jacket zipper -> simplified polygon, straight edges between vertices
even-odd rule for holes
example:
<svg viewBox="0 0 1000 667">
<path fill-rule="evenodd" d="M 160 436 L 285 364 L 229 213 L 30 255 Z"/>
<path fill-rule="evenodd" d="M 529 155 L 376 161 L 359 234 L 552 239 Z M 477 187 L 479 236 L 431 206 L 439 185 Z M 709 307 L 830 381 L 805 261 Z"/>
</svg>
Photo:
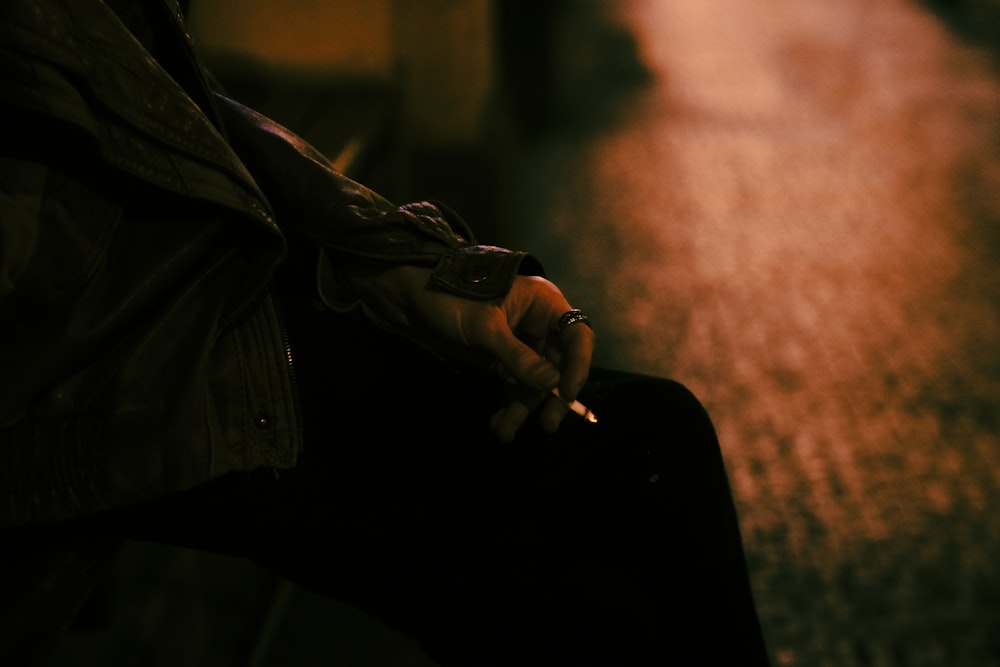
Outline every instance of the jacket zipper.
<svg viewBox="0 0 1000 667">
<path fill-rule="evenodd" d="M 301 439 L 304 432 L 304 423 L 302 403 L 292 347 L 288 332 L 286 318 L 283 306 L 274 290 L 269 288 L 269 296 L 273 305 L 280 334 L 280 339 L 286 365 L 286 370 L 289 381 L 294 416 L 299 434 Z"/>
</svg>

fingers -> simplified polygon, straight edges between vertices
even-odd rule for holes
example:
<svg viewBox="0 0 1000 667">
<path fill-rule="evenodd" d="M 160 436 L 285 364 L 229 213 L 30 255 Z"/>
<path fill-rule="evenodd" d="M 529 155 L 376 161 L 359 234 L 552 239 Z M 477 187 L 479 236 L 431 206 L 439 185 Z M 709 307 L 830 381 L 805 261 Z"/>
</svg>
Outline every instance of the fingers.
<svg viewBox="0 0 1000 667">
<path fill-rule="evenodd" d="M 503 368 L 503 375 L 522 389 L 522 394 L 511 399 L 505 407 L 493 415 L 491 426 L 501 441 L 510 441 L 541 402 L 545 403 L 537 413 L 544 431 L 554 432 L 568 413 L 567 403 L 557 400 L 547 400 L 553 389 L 558 389 L 564 400 L 572 404 L 587 379 L 595 345 L 595 336 L 585 317 L 574 311 L 559 289 L 543 278 L 523 276 L 518 278 L 507 298 L 484 317 L 482 311 L 476 319 L 469 318 L 469 341 L 492 356 Z"/>
<path fill-rule="evenodd" d="M 511 442 L 525 422 L 541 402 L 545 400 L 547 392 L 530 390 L 516 385 L 511 385 L 512 397 L 505 406 L 491 416 L 490 426 L 496 437 L 502 442 Z"/>
<path fill-rule="evenodd" d="M 573 400 L 587 378 L 595 345 L 595 336 L 589 325 L 581 321 L 560 328 L 560 318 L 571 308 L 561 293 L 545 290 L 536 283 L 525 283 L 529 287 L 519 293 L 531 303 L 531 307 L 523 308 L 521 315 L 512 315 L 510 311 L 498 310 L 494 319 L 482 323 L 479 339 L 517 381 L 535 389 L 549 391 L 557 386 L 569 400 Z M 534 343 L 535 347 L 528 344 L 526 340 Z"/>
<path fill-rule="evenodd" d="M 574 401 L 588 378 L 591 360 L 595 343 L 595 337 L 591 328 L 583 325 L 574 325 L 559 333 L 559 338 L 564 350 L 562 372 L 558 388 L 560 400 L 550 400 L 545 403 L 538 415 L 539 422 L 545 432 L 554 433 L 569 413 L 568 404 Z"/>
<path fill-rule="evenodd" d="M 509 403 L 492 417 L 491 428 L 501 441 L 510 442 L 524 423 L 541 403 L 537 417 L 544 432 L 554 433 L 569 413 L 568 404 L 574 401 L 588 378 L 596 337 L 590 327 L 580 323 L 556 332 L 554 326 L 544 357 L 512 335 L 502 336 L 495 349 L 512 382 L 518 387 Z M 548 400 L 552 390 L 557 388 L 562 400 Z"/>
<path fill-rule="evenodd" d="M 514 335 L 508 326 L 492 327 L 493 341 L 490 346 L 494 354 L 512 378 L 520 384 L 537 391 L 546 392 L 557 386 L 561 379 L 560 370 L 552 363 Z"/>
<path fill-rule="evenodd" d="M 512 442 L 518 431 L 530 414 L 530 409 L 518 402 L 511 402 L 491 416 L 490 427 L 495 436 L 500 442 L 507 443 Z"/>
<path fill-rule="evenodd" d="M 596 337 L 590 326 L 582 323 L 578 323 L 568 326 L 558 333 L 558 342 L 561 354 L 561 374 L 559 384 L 559 390 L 562 397 L 569 402 L 574 401 L 588 377 L 596 341 Z"/>
</svg>

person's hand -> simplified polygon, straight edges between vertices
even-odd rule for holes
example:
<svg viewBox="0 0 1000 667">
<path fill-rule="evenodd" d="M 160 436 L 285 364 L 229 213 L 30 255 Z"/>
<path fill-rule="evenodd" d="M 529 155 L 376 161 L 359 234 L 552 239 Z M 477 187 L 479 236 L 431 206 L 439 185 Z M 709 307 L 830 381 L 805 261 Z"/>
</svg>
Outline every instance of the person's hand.
<svg viewBox="0 0 1000 667">
<path fill-rule="evenodd" d="M 517 276 L 510 292 L 503 300 L 477 301 L 427 289 L 430 269 L 411 266 L 400 266 L 381 272 L 372 286 L 381 311 L 392 323 L 429 348 L 447 357 L 469 361 L 494 370 L 512 384 L 509 402 L 492 417 L 491 428 L 501 441 L 511 441 L 528 416 L 543 402 L 538 416 L 543 429 L 553 433 L 568 413 L 566 402 L 574 401 L 589 375 L 595 340 L 593 329 L 583 324 L 559 327 L 560 318 L 572 308 L 560 289 L 549 280 L 535 276 Z M 549 397 L 553 388 L 558 388 L 562 401 Z"/>
</svg>

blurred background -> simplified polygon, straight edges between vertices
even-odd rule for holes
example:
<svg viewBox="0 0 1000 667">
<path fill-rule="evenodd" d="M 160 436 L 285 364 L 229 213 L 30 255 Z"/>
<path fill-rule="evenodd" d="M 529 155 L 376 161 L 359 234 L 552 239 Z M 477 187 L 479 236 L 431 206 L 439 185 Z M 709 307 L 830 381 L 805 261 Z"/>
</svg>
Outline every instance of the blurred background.
<svg viewBox="0 0 1000 667">
<path fill-rule="evenodd" d="M 692 388 L 713 414 L 727 462 L 766 638 L 776 667 L 988 667 L 1000 665 L 1000 6 L 999 0 L 576 0 L 194 0 L 189 23 L 200 52 L 232 94 L 300 132 L 350 174 L 394 199 L 435 198 L 448 202 L 479 231 L 480 241 L 533 250 L 576 305 L 590 312 L 599 335 L 598 363 L 677 378 Z M 58 651 L 55 664 L 430 666 L 413 644 L 351 608 L 321 599 L 241 561 L 129 542 Z"/>
</svg>

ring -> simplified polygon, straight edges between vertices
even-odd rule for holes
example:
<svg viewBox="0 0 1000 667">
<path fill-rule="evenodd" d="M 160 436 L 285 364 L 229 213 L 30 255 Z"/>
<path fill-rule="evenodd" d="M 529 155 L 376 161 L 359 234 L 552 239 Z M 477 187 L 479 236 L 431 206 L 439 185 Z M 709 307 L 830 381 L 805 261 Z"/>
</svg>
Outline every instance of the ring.
<svg viewBox="0 0 1000 667">
<path fill-rule="evenodd" d="M 579 309 L 571 309 L 560 316 L 556 326 L 556 331 L 560 333 L 569 327 L 575 324 L 581 323 L 591 327 L 590 318 Z"/>
</svg>

